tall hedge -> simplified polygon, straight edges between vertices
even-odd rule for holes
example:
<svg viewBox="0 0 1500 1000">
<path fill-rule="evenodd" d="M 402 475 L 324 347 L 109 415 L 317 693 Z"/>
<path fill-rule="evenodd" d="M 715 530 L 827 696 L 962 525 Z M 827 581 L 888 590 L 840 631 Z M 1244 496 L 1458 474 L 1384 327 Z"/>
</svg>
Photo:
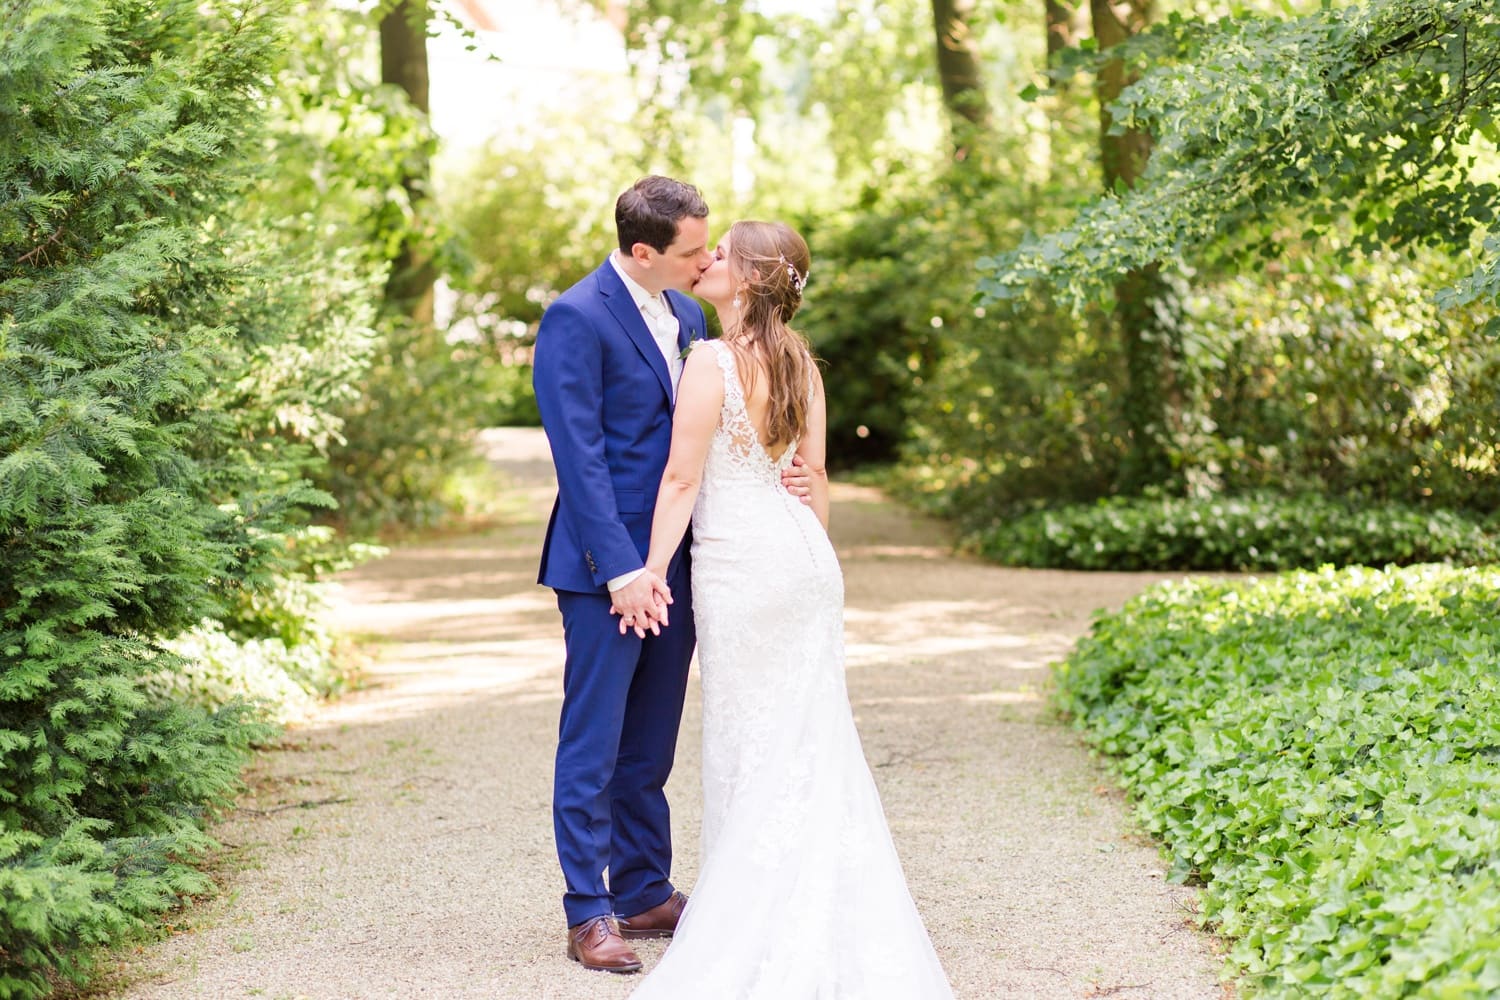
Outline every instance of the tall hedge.
<svg viewBox="0 0 1500 1000">
<path fill-rule="evenodd" d="M 82 978 L 87 951 L 206 885 L 191 864 L 206 846 L 204 816 L 234 791 L 249 743 L 262 731 L 240 708 L 208 712 L 151 699 L 141 681 L 175 665 L 162 643 L 207 619 L 233 621 L 247 594 L 267 588 L 288 558 L 286 540 L 308 505 L 324 501 L 300 479 L 308 457 L 271 418 L 250 420 L 243 404 L 297 408 L 254 387 L 255 358 L 316 328 L 294 296 L 270 317 L 276 274 L 250 255 L 233 207 L 247 180 L 275 27 L 252 6 L 221 0 L 24 0 L 0 7 L 0 998 L 41 996 L 58 980 Z"/>
</svg>

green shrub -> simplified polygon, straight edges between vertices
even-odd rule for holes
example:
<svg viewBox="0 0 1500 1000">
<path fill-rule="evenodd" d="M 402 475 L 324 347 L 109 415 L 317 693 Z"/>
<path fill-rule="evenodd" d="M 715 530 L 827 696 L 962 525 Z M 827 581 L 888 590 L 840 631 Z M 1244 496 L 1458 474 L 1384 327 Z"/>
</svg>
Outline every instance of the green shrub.
<svg viewBox="0 0 1500 1000">
<path fill-rule="evenodd" d="M 264 375 L 317 373 L 297 384 L 316 398 L 313 426 L 303 427 L 304 414 L 279 407 L 267 423 L 317 449 L 306 475 L 339 502 L 329 519 L 357 534 L 371 534 L 402 525 L 428 526 L 452 514 L 450 480 L 476 460 L 468 444 L 485 406 L 484 385 L 467 345 L 450 343 L 447 332 L 411 322 L 401 309 L 382 309 L 391 260 L 403 243 L 414 240 L 444 274 L 462 269 L 450 236 L 430 204 L 414 205 L 405 186 L 413 161 L 436 145 L 426 116 L 415 110 L 400 88 L 380 84 L 377 19 L 357 6 L 299 1 L 283 8 L 292 26 L 277 46 L 273 76 L 264 93 L 266 156 L 250 172 L 253 182 L 241 204 L 262 228 L 273 230 L 285 256 L 313 261 L 320 294 L 305 295 L 308 320 L 323 324 L 342 315 L 344 350 L 330 354 L 318 349 L 334 339 L 326 336 L 288 369 L 264 364 Z M 299 290 L 280 288 L 283 300 Z"/>
<path fill-rule="evenodd" d="M 515 427 L 540 427 L 540 413 L 536 402 L 532 380 L 532 366 L 528 363 L 509 363 L 487 355 L 474 358 L 480 370 L 483 386 L 482 395 L 487 404 L 482 416 L 486 426 Z"/>
<path fill-rule="evenodd" d="M 1205 919 L 1233 941 L 1231 958 L 1244 972 L 1249 993 L 1279 997 L 1490 997 L 1500 991 L 1500 586 L 1500 570 L 1424 567 L 1291 573 L 1263 581 L 1194 581 L 1157 587 L 1100 621 L 1058 671 L 1058 701 L 1099 749 L 1113 757 L 1145 827 L 1164 841 L 1174 877 L 1204 883 Z"/>
<path fill-rule="evenodd" d="M 1237 493 L 1267 489 L 1285 492 L 1310 491 L 1482 511 L 1500 508 L 1500 470 L 1494 445 L 1500 430 L 1500 342 L 1485 332 L 1485 309 L 1440 309 L 1432 292 L 1455 281 L 1464 260 L 1432 251 L 1403 255 L 1372 253 L 1347 260 L 1300 246 L 1269 273 L 1195 279 L 1180 295 L 1185 356 L 1178 366 L 1185 408 L 1180 458 L 1194 484 Z"/>
<path fill-rule="evenodd" d="M 195 705 L 212 709 L 240 702 L 251 704 L 267 720 L 282 723 L 304 717 L 316 705 L 317 685 L 315 679 L 334 674 L 330 650 L 309 644 L 288 647 L 281 639 L 234 640 L 219 622 L 207 618 L 198 626 L 163 646 L 182 660 L 144 679 L 142 688 L 159 703 Z"/>
<path fill-rule="evenodd" d="M 483 369 L 462 362 L 467 350 L 447 342 L 443 332 L 397 323 L 393 325 L 362 386 L 362 395 L 340 411 L 344 421 L 343 440 L 329 447 L 328 464 L 318 480 L 339 501 L 339 510 L 331 517 L 343 529 L 362 536 L 398 528 L 433 528 L 449 520 L 458 508 L 449 489 L 455 479 L 482 464 L 473 447 L 474 433 L 487 414 Z"/>
<path fill-rule="evenodd" d="M 305 561 L 293 542 L 311 508 L 329 501 L 304 482 L 318 437 L 334 431 L 320 415 L 327 400 L 346 390 L 362 365 L 360 313 L 339 291 L 348 271 L 284 245 L 242 197 L 264 155 L 259 125 L 270 57 L 279 49 L 274 23 L 235 4 L 198 0 L 38 0 L 0 7 L 0 997 L 32 998 L 87 974 L 89 950 L 208 886 L 192 866 L 209 842 L 201 830 L 209 812 L 230 802 L 251 744 L 271 731 L 239 700 L 212 710 L 151 696 L 151 679 L 198 668 L 167 649 L 173 639 L 209 620 L 240 641 L 269 636 L 296 608 L 274 609 L 279 582 Z"/>
<path fill-rule="evenodd" d="M 513 131 L 443 169 L 437 192 L 470 265 L 456 278 L 455 329 L 466 341 L 466 363 L 482 372 L 485 426 L 540 426 L 531 379 L 531 350 L 543 312 L 557 296 L 597 268 L 615 244 L 612 210 L 614 198 L 639 175 L 637 167 L 610 157 L 623 140 L 618 123 L 592 116 L 574 121 L 545 114 L 533 127 L 548 137 Z"/>
<path fill-rule="evenodd" d="M 1019 238 L 1019 191 L 1013 180 L 958 166 L 933 179 L 898 171 L 866 191 L 863 202 L 845 217 L 807 218 L 796 221 L 814 252 L 805 308 L 798 313 L 795 326 L 806 334 L 827 369 L 829 461 L 845 466 L 894 458 L 922 404 L 953 398 L 933 392 L 930 383 L 950 346 L 966 337 L 994 341 L 995 331 L 972 306 L 974 259 L 997 243 Z"/>
<path fill-rule="evenodd" d="M 278 724 L 303 719 L 320 699 L 347 688 L 351 673 L 329 622 L 328 585 L 317 578 L 382 551 L 372 546 L 339 544 L 328 528 L 312 526 L 292 537 L 301 567 L 284 571 L 269 586 L 239 589 L 237 603 L 217 620 L 206 619 L 162 646 L 180 659 L 143 680 L 144 690 L 158 702 L 191 705 L 214 711 L 243 701 L 254 705 L 261 717 Z"/>
<path fill-rule="evenodd" d="M 1188 569 L 1199 570 L 1269 570 L 1317 567 L 1323 565 L 1400 565 L 1444 561 L 1473 564 L 1496 558 L 1496 539 L 1474 520 L 1453 511 L 1432 511 L 1397 505 L 1366 506 L 1313 495 L 1289 498 L 1265 495 L 1204 500 L 1169 498 L 1114 498 L 1093 504 L 1030 512 L 977 534 L 977 549 L 986 557 L 1010 565 L 1100 570 Z"/>
<path fill-rule="evenodd" d="M 1168 357 L 1169 407 L 1163 439 L 1174 471 L 1156 485 L 1170 495 L 1315 494 L 1488 513 L 1500 508 L 1500 341 L 1486 335 L 1483 309 L 1440 310 L 1431 293 L 1451 281 L 1460 262 L 1429 252 L 1407 259 L 1373 254 L 1348 260 L 1296 246 L 1275 270 L 1258 273 L 1171 272 L 1161 310 L 1172 319 Z M 911 373 L 900 470 L 914 492 L 971 529 L 1038 504 L 1087 502 L 1125 492 L 1121 457 L 1127 452 L 1120 345 L 1088 317 L 1074 318 L 1038 294 L 975 318 L 945 309 L 933 366 Z"/>
</svg>

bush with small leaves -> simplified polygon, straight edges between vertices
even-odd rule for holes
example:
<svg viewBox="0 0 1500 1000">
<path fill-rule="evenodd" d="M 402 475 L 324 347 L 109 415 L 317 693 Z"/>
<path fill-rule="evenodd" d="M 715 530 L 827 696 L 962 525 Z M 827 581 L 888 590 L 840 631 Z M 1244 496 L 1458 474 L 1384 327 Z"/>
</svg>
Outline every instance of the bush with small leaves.
<svg viewBox="0 0 1500 1000">
<path fill-rule="evenodd" d="M 1111 756 L 1146 828 L 1163 840 L 1174 878 L 1203 884 L 1204 920 L 1232 941 L 1231 956 L 1247 995 L 1290 998 L 1489 997 L 1500 993 L 1500 686 L 1500 568 L 1421 567 L 1293 572 L 1262 581 L 1201 580 L 1158 586 L 1100 620 L 1058 670 L 1058 702 L 1099 750 Z"/>
<path fill-rule="evenodd" d="M 1365 506 L 1318 496 L 1287 497 L 1260 495 L 1202 500 L 1173 498 L 1119 498 L 1026 514 L 976 534 L 975 543 L 983 556 L 1009 565 L 1098 570 L 1192 569 L 1245 571 L 1314 568 L 1324 565 L 1400 565 L 1444 561 L 1467 564 L 1492 561 L 1500 552 L 1496 537 L 1475 519 L 1449 510 L 1425 510 L 1402 505 Z"/>
</svg>

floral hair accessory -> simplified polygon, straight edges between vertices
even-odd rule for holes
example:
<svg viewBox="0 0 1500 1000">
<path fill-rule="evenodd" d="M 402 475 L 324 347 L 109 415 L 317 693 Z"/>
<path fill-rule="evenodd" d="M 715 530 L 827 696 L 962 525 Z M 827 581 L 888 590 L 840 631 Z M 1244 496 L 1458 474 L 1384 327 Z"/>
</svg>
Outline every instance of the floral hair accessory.
<svg viewBox="0 0 1500 1000">
<path fill-rule="evenodd" d="M 794 266 L 786 258 L 783 254 L 778 254 L 779 263 L 785 266 L 789 278 L 796 292 L 801 295 L 807 281 L 807 276 L 799 274 Z"/>
</svg>

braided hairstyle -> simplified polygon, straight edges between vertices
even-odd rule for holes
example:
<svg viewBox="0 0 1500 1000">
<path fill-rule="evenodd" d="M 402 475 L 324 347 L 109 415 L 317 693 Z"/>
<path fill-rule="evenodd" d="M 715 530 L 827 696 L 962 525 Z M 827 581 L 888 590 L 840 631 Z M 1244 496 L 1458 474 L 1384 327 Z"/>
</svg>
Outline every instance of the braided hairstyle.
<svg viewBox="0 0 1500 1000">
<path fill-rule="evenodd" d="M 738 365 L 748 376 L 747 393 L 761 370 L 768 374 L 770 391 L 767 431 L 772 448 L 797 440 L 806 432 L 811 388 L 814 378 L 814 360 L 807 340 L 788 325 L 800 305 L 810 266 L 810 253 L 802 236 L 781 222 L 738 221 L 729 230 L 731 272 L 748 284 L 738 326 L 724 337 L 738 359 L 754 363 Z"/>
</svg>

